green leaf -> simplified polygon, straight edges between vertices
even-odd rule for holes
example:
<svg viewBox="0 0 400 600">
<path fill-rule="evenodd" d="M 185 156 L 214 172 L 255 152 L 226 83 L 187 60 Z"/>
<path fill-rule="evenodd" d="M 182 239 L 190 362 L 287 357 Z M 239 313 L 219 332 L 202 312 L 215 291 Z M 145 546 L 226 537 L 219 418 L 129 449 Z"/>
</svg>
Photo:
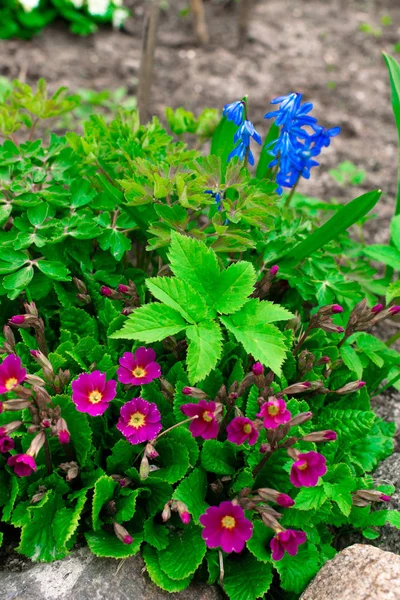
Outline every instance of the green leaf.
<svg viewBox="0 0 400 600">
<path fill-rule="evenodd" d="M 99 236 L 98 240 L 100 247 L 104 250 L 110 249 L 111 253 L 117 261 L 121 260 L 126 251 L 129 251 L 131 247 L 131 240 L 127 237 L 121 232 L 114 229 L 107 229 Z"/>
<path fill-rule="evenodd" d="M 0 227 L 2 227 L 7 220 L 10 215 L 11 215 L 12 209 L 12 205 L 10 204 L 1 204 L 0 207 Z"/>
<path fill-rule="evenodd" d="M 346 464 L 340 463 L 329 469 L 327 474 L 324 478 L 323 487 L 327 497 L 336 502 L 340 510 L 345 516 L 349 516 L 353 505 L 351 492 L 355 490 L 357 486 L 356 481 L 349 467 Z M 298 507 L 296 501 L 296 509 Z"/>
<path fill-rule="evenodd" d="M 76 503 L 74 508 L 64 507 L 57 511 L 53 524 L 53 530 L 55 539 L 59 541 L 63 539 L 63 543 L 67 550 L 71 544 L 67 544 L 73 537 L 79 525 L 79 522 L 87 499 L 86 495 L 88 490 L 83 489 L 78 492 L 76 496 Z"/>
<path fill-rule="evenodd" d="M 197 323 L 206 318 L 207 312 L 207 307 L 205 301 L 196 290 L 186 282 L 181 281 L 175 277 L 157 277 L 146 280 L 146 285 L 153 295 L 156 298 L 168 306 L 177 311 L 190 323 Z"/>
<path fill-rule="evenodd" d="M 146 499 L 146 509 L 149 515 L 153 515 L 156 513 L 161 511 L 166 503 L 172 498 L 173 490 L 172 486 L 165 481 L 152 476 L 147 478 L 143 484 L 143 489 L 149 491 L 149 495 Z M 161 473 L 158 470 L 156 474 Z"/>
<path fill-rule="evenodd" d="M 205 440 L 201 453 L 201 461 L 204 468 L 208 471 L 221 475 L 232 475 L 235 473 L 236 461 L 236 448 L 228 442 L 222 442 L 215 440 Z"/>
<path fill-rule="evenodd" d="M 11 274 L 4 277 L 3 281 L 3 285 L 7 290 L 22 289 L 26 288 L 33 278 L 34 272 L 32 265 L 25 267 L 16 272 Z"/>
<path fill-rule="evenodd" d="M 269 129 L 268 133 L 266 137 L 261 151 L 259 160 L 256 171 L 256 176 L 258 179 L 271 178 L 271 171 L 268 166 L 273 159 L 273 158 L 267 151 L 267 147 L 269 151 L 272 150 L 274 146 L 273 142 L 279 139 L 280 130 L 278 126 L 274 123 L 272 123 Z"/>
<path fill-rule="evenodd" d="M 216 365 L 222 351 L 222 333 L 219 324 L 213 321 L 203 321 L 203 322 L 187 327 L 186 332 L 189 341 L 189 345 L 187 355 L 187 360 L 189 379 L 192 385 L 206 377 Z"/>
<path fill-rule="evenodd" d="M 317 548 L 313 544 L 307 543 L 301 545 L 296 556 L 290 556 L 286 551 L 283 558 L 279 561 L 274 562 L 275 567 L 279 573 L 281 581 L 281 585 L 284 590 L 293 592 L 298 594 L 301 593 L 308 583 L 315 575 L 319 569 L 319 560 Z"/>
<path fill-rule="evenodd" d="M 198 240 L 172 232 L 169 256 L 172 272 L 181 280 L 186 282 L 194 288 L 206 302 L 209 307 L 213 308 L 217 298 L 215 291 L 215 285 L 220 277 L 220 271 L 215 252 L 207 247 L 204 243 Z"/>
<path fill-rule="evenodd" d="M 363 367 L 358 355 L 354 349 L 348 344 L 342 346 L 340 350 L 340 354 L 343 361 L 346 366 L 352 371 L 356 373 L 358 379 L 361 379 L 363 371 Z"/>
<path fill-rule="evenodd" d="M 391 239 L 395 247 L 400 251 L 400 215 L 397 215 L 392 218 L 390 226 L 391 234 Z"/>
<path fill-rule="evenodd" d="M 144 540 L 158 550 L 162 550 L 166 548 L 169 543 L 168 528 L 164 525 L 156 524 L 153 517 L 151 517 L 144 522 Z"/>
<path fill-rule="evenodd" d="M 94 487 L 94 491 L 92 509 L 92 524 L 94 531 L 100 531 L 102 524 L 100 517 L 100 513 L 104 505 L 108 502 L 113 499 L 114 492 L 118 485 L 111 477 L 104 475 L 97 480 Z"/>
<path fill-rule="evenodd" d="M 222 271 L 219 281 L 215 282 L 215 297 L 216 299 L 214 307 L 219 313 L 226 314 L 230 314 L 240 309 L 245 303 L 254 290 L 254 285 L 257 278 L 253 265 L 248 262 L 241 261 L 230 265 L 228 269 Z"/>
<path fill-rule="evenodd" d="M 132 544 L 125 544 L 116 537 L 114 533 L 103 531 L 97 532 L 89 532 L 85 533 L 86 540 L 91 551 L 94 554 L 99 557 L 120 559 L 124 559 L 136 555 L 143 540 L 142 536 L 135 535 Z"/>
<path fill-rule="evenodd" d="M 161 469 L 149 474 L 151 479 L 152 476 L 160 478 L 171 484 L 175 483 L 184 477 L 189 467 L 189 454 L 187 449 L 182 444 L 161 438 L 157 445 L 157 450 L 160 455 L 158 459 L 161 463 Z"/>
<path fill-rule="evenodd" d="M 304 240 L 291 249 L 279 263 L 280 267 L 286 270 L 295 266 L 331 241 L 337 239 L 341 233 L 345 232 L 350 227 L 364 217 L 377 203 L 381 195 L 381 190 L 366 193 L 353 200 L 335 213 L 326 223 L 319 227 Z"/>
<path fill-rule="evenodd" d="M 383 56 L 387 66 L 389 73 L 391 88 L 391 97 L 392 107 L 395 119 L 399 139 L 398 158 L 398 187 L 395 213 L 397 216 L 400 212 L 400 65 L 393 57 L 383 52 Z"/>
<path fill-rule="evenodd" d="M 63 263 L 56 261 L 44 261 L 38 260 L 36 265 L 41 272 L 46 275 L 50 278 L 57 281 L 71 281 L 70 273 L 67 267 Z"/>
<path fill-rule="evenodd" d="M 221 317 L 220 320 L 225 326 L 243 346 L 248 353 L 253 355 L 254 359 L 261 362 L 277 374 L 281 374 L 281 369 L 286 353 L 285 337 L 275 326 L 268 324 L 273 321 L 282 320 L 287 320 L 292 318 L 292 314 L 284 308 L 269 302 L 261 302 L 256 299 L 252 299 L 238 312 L 230 317 Z"/>
<path fill-rule="evenodd" d="M 268 591 L 271 585 L 273 577 L 271 565 L 260 562 L 250 554 L 241 555 L 239 560 L 233 557 L 228 557 L 225 561 L 225 566 L 224 589 L 230 600 L 255 600 L 265 595 Z"/>
<path fill-rule="evenodd" d="M 112 447 L 111 455 L 107 457 L 107 471 L 112 474 L 117 473 L 121 473 L 133 465 L 133 460 L 138 453 L 134 446 L 126 440 L 121 439 Z"/>
<path fill-rule="evenodd" d="M 187 505 L 189 512 L 192 516 L 196 524 L 199 522 L 199 517 L 204 514 L 208 507 L 208 505 L 205 501 L 205 497 L 207 490 L 207 478 L 204 470 L 200 468 L 196 468 L 180 483 L 173 494 L 173 498 L 182 502 Z"/>
<path fill-rule="evenodd" d="M 62 416 L 67 421 L 71 439 L 71 442 L 74 447 L 77 457 L 78 462 L 81 467 L 85 465 L 89 453 L 92 447 L 92 430 L 89 424 L 87 415 L 82 413 L 78 412 L 75 405 L 69 396 L 63 395 L 57 395 L 52 398 L 53 405 L 61 407 Z"/>
<path fill-rule="evenodd" d="M 386 303 L 388 304 L 395 298 L 400 297 L 400 280 L 399 280 L 392 282 L 389 286 L 386 293 Z"/>
<path fill-rule="evenodd" d="M 363 249 L 363 253 L 367 256 L 372 259 L 383 263 L 391 267 L 396 270 L 400 270 L 400 251 L 393 247 L 384 245 L 380 245 L 371 245 Z"/>
<path fill-rule="evenodd" d="M 191 580 L 190 576 L 180 580 L 175 580 L 171 578 L 161 569 L 158 558 L 158 554 L 155 548 L 147 544 L 143 548 L 142 552 L 144 561 L 145 562 L 150 579 L 160 588 L 170 593 L 178 592 L 186 589 L 189 585 Z"/>
<path fill-rule="evenodd" d="M 400 511 L 390 510 L 387 515 L 387 523 L 388 523 L 394 526 L 399 529 L 400 529 Z"/>
<path fill-rule="evenodd" d="M 247 399 L 245 416 L 253 420 L 255 419 L 257 414 L 260 410 L 260 406 L 258 402 L 259 392 L 257 385 L 252 385 Z"/>
<path fill-rule="evenodd" d="M 247 548 L 254 556 L 258 560 L 265 563 L 271 563 L 271 556 L 270 541 L 274 534 L 272 530 L 266 527 L 262 521 L 255 521 L 253 524 L 253 533 L 251 538 L 247 542 Z"/>
<path fill-rule="evenodd" d="M 306 488 L 302 488 L 295 498 L 295 506 L 296 510 L 306 511 L 311 510 L 318 510 L 324 503 L 328 499 L 323 486 L 318 486 L 316 487 Z"/>
<path fill-rule="evenodd" d="M 176 530 L 167 548 L 158 552 L 159 565 L 166 575 L 174 580 L 181 580 L 193 574 L 197 569 L 201 563 L 206 553 L 206 545 L 201 534 L 203 530 L 192 522 L 181 530 Z"/>
<path fill-rule="evenodd" d="M 118 499 L 116 503 L 116 511 L 115 520 L 119 523 L 123 523 L 131 520 L 135 514 L 136 506 L 136 502 L 139 495 L 141 491 L 139 488 L 134 490 L 126 490 L 127 494 Z"/>
<path fill-rule="evenodd" d="M 187 324 L 184 320 L 179 312 L 165 305 L 156 303 L 151 303 L 136 309 L 129 317 L 121 330 L 109 336 L 113 339 L 134 339 L 145 343 L 149 343 L 162 340 L 169 336 L 177 334 L 185 328 Z"/>
<path fill-rule="evenodd" d="M 211 143 L 210 154 L 219 157 L 221 160 L 221 182 L 224 183 L 224 175 L 228 164 L 227 160 L 229 155 L 235 146 L 234 140 L 234 136 L 238 128 L 232 121 L 230 121 L 223 117 L 214 132 Z"/>
</svg>

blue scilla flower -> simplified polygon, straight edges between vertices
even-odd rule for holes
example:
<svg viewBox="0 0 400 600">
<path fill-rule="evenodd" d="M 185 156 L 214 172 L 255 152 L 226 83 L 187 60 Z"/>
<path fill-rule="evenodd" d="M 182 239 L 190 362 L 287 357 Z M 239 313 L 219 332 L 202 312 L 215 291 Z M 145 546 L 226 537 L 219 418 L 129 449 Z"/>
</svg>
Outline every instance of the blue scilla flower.
<svg viewBox="0 0 400 600">
<path fill-rule="evenodd" d="M 245 103 L 242 101 L 237 101 L 230 104 L 225 104 L 222 115 L 228 119 L 228 120 L 233 122 L 235 125 L 240 126 L 243 122 L 245 114 Z"/>
<path fill-rule="evenodd" d="M 294 187 L 301 176 L 309 180 L 311 168 L 320 164 L 313 159 L 319 155 L 323 147 L 329 146 L 331 138 L 339 134 L 340 127 L 326 129 L 317 124 L 317 119 L 309 114 L 313 107 L 312 103 L 308 102 L 302 103 L 302 94 L 292 93 L 285 96 L 281 96 L 274 99 L 270 103 L 280 105 L 278 109 L 267 113 L 264 118 L 274 118 L 276 125 L 281 127 L 279 138 L 267 146 L 267 152 L 274 157 L 268 167 L 280 166 L 275 179 L 278 185 L 278 193 L 282 193 L 282 187 Z"/>
<path fill-rule="evenodd" d="M 237 156 L 239 160 L 243 160 L 247 157 L 250 165 L 254 165 L 254 156 L 250 148 L 250 144 L 251 138 L 261 145 L 262 141 L 260 134 L 255 129 L 253 125 L 250 121 L 246 120 L 239 128 L 235 134 L 234 138 L 234 142 L 238 144 L 229 155 L 227 161 L 229 162 L 233 157 Z"/>
<path fill-rule="evenodd" d="M 215 192 L 212 190 L 205 190 L 205 192 L 204 193 L 212 195 L 215 201 L 217 206 L 217 210 L 220 211 L 222 210 L 221 195 L 219 192 Z"/>
</svg>

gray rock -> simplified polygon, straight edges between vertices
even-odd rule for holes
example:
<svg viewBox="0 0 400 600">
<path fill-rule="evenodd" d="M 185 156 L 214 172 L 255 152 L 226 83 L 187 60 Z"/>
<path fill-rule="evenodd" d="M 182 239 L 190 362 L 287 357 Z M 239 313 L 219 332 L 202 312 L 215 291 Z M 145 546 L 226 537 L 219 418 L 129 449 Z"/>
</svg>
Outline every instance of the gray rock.
<svg viewBox="0 0 400 600">
<path fill-rule="evenodd" d="M 153 584 L 144 572 L 144 564 L 140 556 L 136 556 L 123 561 L 96 558 L 86 549 L 81 549 L 63 560 L 48 564 L 36 563 L 30 563 L 27 569 L 19 573 L 0 571 L 0 596 L 2 600 L 161 600 L 171 595 Z M 193 583 L 187 590 L 173 595 L 178 600 L 219 600 L 223 596 L 216 587 Z"/>
<path fill-rule="evenodd" d="M 395 451 L 400 452 L 400 392 L 394 388 L 390 388 L 378 396 L 374 397 L 371 401 L 371 406 L 374 412 L 381 418 L 387 421 L 395 422 L 397 430 L 395 436 Z"/>
<path fill-rule="evenodd" d="M 371 546 L 357 544 L 346 549 L 337 554 L 335 558 L 325 564 L 303 593 L 300 600 L 400 600 L 400 557 Z"/>
</svg>

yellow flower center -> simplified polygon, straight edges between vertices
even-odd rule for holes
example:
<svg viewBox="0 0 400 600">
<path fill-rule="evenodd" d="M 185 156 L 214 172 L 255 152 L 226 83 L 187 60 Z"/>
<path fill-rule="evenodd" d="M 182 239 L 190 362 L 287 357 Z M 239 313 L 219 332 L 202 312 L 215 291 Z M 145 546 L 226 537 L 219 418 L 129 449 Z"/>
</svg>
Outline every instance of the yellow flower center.
<svg viewBox="0 0 400 600">
<path fill-rule="evenodd" d="M 102 401 L 102 393 L 97 390 L 93 390 L 89 395 L 89 400 L 92 404 L 96 404 Z"/>
<path fill-rule="evenodd" d="M 207 422 L 211 422 L 213 420 L 213 416 L 214 416 L 212 412 L 208 411 L 204 411 L 202 416 L 203 420 Z"/>
<path fill-rule="evenodd" d="M 145 369 L 139 366 L 132 371 L 132 375 L 137 378 L 142 378 L 146 376 L 147 374 L 147 373 Z"/>
<path fill-rule="evenodd" d="M 277 406 L 273 405 L 272 405 L 268 407 L 268 413 L 270 416 L 274 416 L 278 414 L 279 412 L 279 408 Z"/>
<path fill-rule="evenodd" d="M 303 471 L 307 469 L 308 467 L 308 466 L 307 462 L 303 462 L 305 463 L 299 466 L 298 467 L 299 470 Z"/>
<path fill-rule="evenodd" d="M 141 427 L 145 424 L 145 415 L 144 415 L 138 411 L 131 415 L 129 422 L 129 426 L 131 426 L 137 429 Z"/>
<path fill-rule="evenodd" d="M 232 529 L 234 528 L 236 524 L 236 520 L 231 516 L 226 516 L 222 518 L 221 523 L 222 527 L 226 528 L 227 529 Z"/>
<path fill-rule="evenodd" d="M 10 378 L 5 382 L 5 386 L 7 390 L 11 390 L 12 389 L 17 385 L 18 381 L 16 378 Z"/>
<path fill-rule="evenodd" d="M 244 425 L 243 430 L 244 433 L 249 434 L 251 433 L 252 429 L 251 425 L 248 423 Z"/>
</svg>

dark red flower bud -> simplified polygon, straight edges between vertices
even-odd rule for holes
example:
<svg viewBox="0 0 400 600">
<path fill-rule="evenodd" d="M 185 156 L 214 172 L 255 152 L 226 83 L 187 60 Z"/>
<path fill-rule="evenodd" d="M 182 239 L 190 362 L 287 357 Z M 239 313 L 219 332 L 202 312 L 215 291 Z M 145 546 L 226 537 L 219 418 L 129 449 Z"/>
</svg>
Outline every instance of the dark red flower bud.
<svg viewBox="0 0 400 600">
<path fill-rule="evenodd" d="M 70 440 L 70 435 L 69 431 L 65 430 L 62 430 L 58 432 L 58 438 L 60 443 L 63 444 L 69 444 Z"/>
<path fill-rule="evenodd" d="M 129 293 L 129 288 L 128 286 L 123 284 L 119 284 L 117 289 L 120 293 L 127 294 Z"/>
<path fill-rule="evenodd" d="M 389 312 L 393 315 L 395 315 L 399 313 L 400 311 L 400 306 L 396 305 L 391 307 L 390 306 Z"/>
<path fill-rule="evenodd" d="M 317 365 L 318 364 L 325 364 L 329 363 L 331 359 L 330 358 L 329 356 L 322 356 L 318 361 Z"/>
<path fill-rule="evenodd" d="M 106 297 L 108 297 L 112 295 L 113 294 L 113 290 L 110 288 L 106 286 L 102 286 L 100 290 L 100 294 Z"/>
<path fill-rule="evenodd" d="M 3 436 L 5 437 L 0 437 L 0 453 L 6 453 L 10 451 L 14 448 L 15 444 L 13 439 L 8 436 Z"/>
<path fill-rule="evenodd" d="M 380 500 L 384 502 L 389 502 L 391 499 L 391 497 L 387 495 L 383 494 L 380 495 Z"/>
<path fill-rule="evenodd" d="M 259 362 L 257 362 L 252 365 L 252 371 L 255 376 L 259 376 L 263 374 L 264 373 L 264 369 L 263 365 Z"/>
<path fill-rule="evenodd" d="M 17 325 L 21 325 L 25 320 L 25 316 L 23 315 L 14 315 L 9 321 L 10 324 Z"/>
<path fill-rule="evenodd" d="M 346 330 L 341 326 L 337 326 L 336 331 L 337 329 L 337 333 L 342 333 Z"/>
<path fill-rule="evenodd" d="M 342 313 L 343 311 L 343 307 L 341 305 L 337 304 L 333 304 L 331 307 L 332 313 L 336 314 L 338 313 Z"/>
<path fill-rule="evenodd" d="M 275 277 L 277 274 L 279 270 L 279 266 L 277 265 L 273 265 L 275 266 L 272 266 L 269 272 L 269 274 L 273 277 Z"/>
<path fill-rule="evenodd" d="M 371 312 L 375 314 L 376 314 L 380 313 L 383 309 L 383 305 L 382 303 L 378 303 L 371 308 Z"/>
</svg>

